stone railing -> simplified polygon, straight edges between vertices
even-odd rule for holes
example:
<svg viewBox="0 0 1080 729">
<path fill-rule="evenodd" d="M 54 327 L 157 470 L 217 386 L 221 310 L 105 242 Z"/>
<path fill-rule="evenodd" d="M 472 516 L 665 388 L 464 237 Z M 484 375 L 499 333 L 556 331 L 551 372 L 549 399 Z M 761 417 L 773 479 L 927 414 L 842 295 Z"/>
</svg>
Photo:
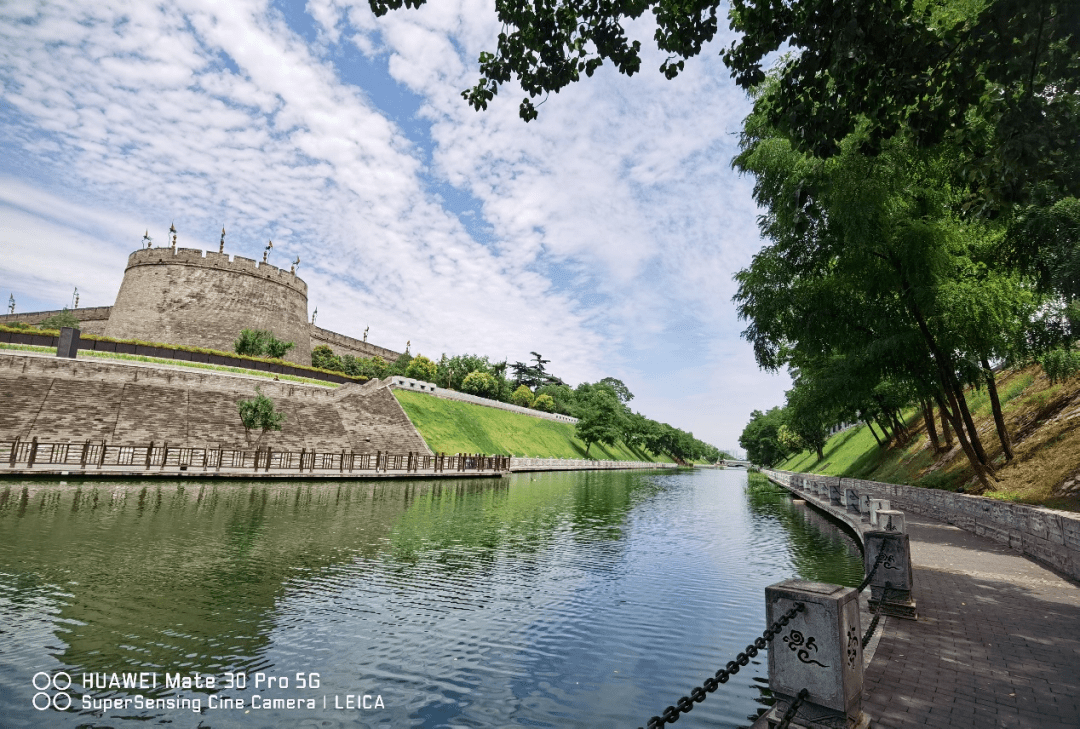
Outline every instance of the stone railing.
<svg viewBox="0 0 1080 729">
<path fill-rule="evenodd" d="M 578 419 L 570 416 L 557 413 L 549 413 L 519 406 L 440 387 L 432 383 L 400 376 L 393 376 L 389 378 L 390 386 L 397 389 L 420 392 L 433 395 L 440 398 L 457 400 L 518 413 L 534 417 L 568 423 L 576 423 Z"/>
<path fill-rule="evenodd" d="M 848 478 L 762 469 L 762 473 L 777 482 L 790 488 L 820 492 L 827 488 L 831 502 L 857 513 L 867 506 L 870 499 L 888 499 L 893 507 L 920 514 L 951 524 L 993 540 L 1076 579 L 1080 579 L 1080 514 L 1073 513 L 926 488 Z"/>
<path fill-rule="evenodd" d="M 337 477 L 385 474 L 393 471 L 426 475 L 453 474 L 501 473 L 510 470 L 510 458 L 498 455 L 460 454 L 391 453 L 379 451 L 373 453 L 335 452 L 276 450 L 267 447 L 246 449 L 177 447 L 164 443 L 109 443 L 103 440 L 69 443 L 44 442 L 35 437 L 29 440 L 14 439 L 0 442 L 0 473 L 15 472 L 60 473 L 64 475 L 176 475 L 181 473 L 238 476 L 288 476 L 321 475 Z"/>
</svg>

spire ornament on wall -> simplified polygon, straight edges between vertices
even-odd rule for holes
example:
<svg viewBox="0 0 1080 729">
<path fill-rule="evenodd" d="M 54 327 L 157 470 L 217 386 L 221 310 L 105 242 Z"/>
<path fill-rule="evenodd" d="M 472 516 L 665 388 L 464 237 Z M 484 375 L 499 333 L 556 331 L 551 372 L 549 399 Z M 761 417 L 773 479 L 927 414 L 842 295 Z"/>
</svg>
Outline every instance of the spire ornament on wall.
<svg viewBox="0 0 1080 729">
<path fill-rule="evenodd" d="M 263 257 L 263 264 L 267 263 L 269 251 L 273 249 L 273 245 L 272 240 L 270 240 L 264 250 Z"/>
<path fill-rule="evenodd" d="M 150 249 L 152 246 L 152 240 L 148 233 L 148 228 L 144 234 L 142 241 L 146 249 Z"/>
<path fill-rule="evenodd" d="M 172 222 L 169 230 L 171 234 L 171 246 L 174 253 L 175 253 L 177 246 L 177 231 L 174 224 Z"/>
<path fill-rule="evenodd" d="M 296 259 L 291 266 L 290 273 L 295 275 L 296 271 L 300 264 L 300 258 L 298 255 Z"/>
<path fill-rule="evenodd" d="M 222 228 L 219 249 L 219 254 L 223 253 L 224 249 L 225 241 L 225 237 L 226 233 L 224 225 Z"/>
</svg>

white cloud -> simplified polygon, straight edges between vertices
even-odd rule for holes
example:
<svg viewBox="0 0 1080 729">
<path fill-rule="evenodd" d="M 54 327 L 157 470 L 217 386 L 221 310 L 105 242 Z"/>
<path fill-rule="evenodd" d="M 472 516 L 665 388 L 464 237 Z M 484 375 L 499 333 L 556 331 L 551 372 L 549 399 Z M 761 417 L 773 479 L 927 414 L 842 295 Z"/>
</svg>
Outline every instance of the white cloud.
<svg viewBox="0 0 1080 729">
<path fill-rule="evenodd" d="M 677 381 L 661 388 L 648 341 L 662 339 L 680 369 L 710 383 L 740 379 L 748 398 L 775 401 L 779 386 L 748 371 L 747 348 L 737 341 L 730 275 L 759 247 L 748 185 L 729 170 L 736 129 L 749 106 L 714 56 L 698 59 L 673 83 L 650 71 L 661 59 L 649 56 L 643 73 L 629 80 L 607 69 L 547 100 L 538 121 L 525 125 L 516 116 L 521 93 L 507 86 L 487 113 L 475 113 L 458 94 L 475 81 L 478 52 L 493 47 L 498 25 L 488 0 L 447 0 L 375 19 L 365 3 L 309 0 L 306 7 L 319 33 L 311 46 L 265 1 L 181 0 L 164 8 L 137 2 L 86 3 L 62 0 L 46 4 L 8 3 L 0 7 L 0 70 L 6 179 L 0 179 L 0 195 L 21 211 L 0 227 L 2 235 L 46 235 L 43 257 L 24 249 L 19 266 L 60 289 L 68 285 L 41 260 L 95 242 L 94 254 L 84 261 L 104 283 L 116 279 L 147 223 L 159 244 L 169 223 L 175 220 L 182 245 L 213 248 L 221 225 L 228 227 L 227 250 L 256 258 L 269 237 L 281 264 L 299 255 L 320 324 L 358 336 L 370 324 L 370 340 L 396 348 L 411 340 L 413 352 L 477 352 L 525 360 L 530 350 L 542 351 L 558 374 L 574 381 L 625 372 L 641 411 L 719 443 L 733 443 L 746 416 L 711 412 Z M 430 139 L 396 124 L 394 110 L 379 109 L 374 86 L 347 84 L 344 62 L 353 47 L 385 64 L 393 78 L 420 98 Z M 429 187 L 429 178 L 455 186 L 475 199 L 487 235 L 480 242 L 469 235 L 453 208 Z M 550 266 L 574 273 L 574 284 L 546 279 Z M 52 195 L 44 205 L 32 205 L 33 194 Z M 36 169 L 33 180 L 21 173 L 19 165 Z"/>
</svg>

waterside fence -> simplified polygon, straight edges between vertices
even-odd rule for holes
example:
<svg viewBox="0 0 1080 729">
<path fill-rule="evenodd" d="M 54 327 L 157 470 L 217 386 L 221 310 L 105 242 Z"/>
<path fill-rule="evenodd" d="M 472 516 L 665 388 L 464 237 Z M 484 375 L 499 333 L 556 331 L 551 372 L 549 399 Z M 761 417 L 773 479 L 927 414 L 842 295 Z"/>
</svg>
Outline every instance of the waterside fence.
<svg viewBox="0 0 1080 729">
<path fill-rule="evenodd" d="M 0 441 L 0 474 L 23 475 L 33 474 L 133 476 L 207 476 L 296 478 L 410 477 L 500 476 L 512 471 L 605 470 L 675 468 L 677 464 L 578 459 L 518 458 L 504 455 L 425 453 L 412 451 L 404 453 L 301 450 L 297 451 L 277 450 L 267 447 L 240 448 L 175 446 L 165 443 L 129 444 L 89 440 L 82 442 L 44 442 L 37 439 L 23 440 Z"/>
</svg>

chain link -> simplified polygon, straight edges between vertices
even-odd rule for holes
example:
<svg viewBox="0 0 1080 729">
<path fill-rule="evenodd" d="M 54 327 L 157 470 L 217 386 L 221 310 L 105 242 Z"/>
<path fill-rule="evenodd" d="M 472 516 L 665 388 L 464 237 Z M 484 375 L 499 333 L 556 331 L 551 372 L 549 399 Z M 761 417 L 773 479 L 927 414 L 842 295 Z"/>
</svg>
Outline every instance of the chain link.
<svg viewBox="0 0 1080 729">
<path fill-rule="evenodd" d="M 864 649 L 869 642 L 877 626 L 882 613 L 883 608 L 887 600 L 887 596 L 891 589 L 891 582 L 887 582 L 882 592 L 881 598 L 878 602 L 877 609 L 866 632 L 863 637 L 861 645 Z"/>
<path fill-rule="evenodd" d="M 809 694 L 808 689 L 804 688 L 797 695 L 795 699 L 789 707 L 777 727 L 777 729 L 788 729 L 790 723 L 796 714 L 798 710 Z"/>
<path fill-rule="evenodd" d="M 712 677 L 707 678 L 702 687 L 695 687 L 688 696 L 681 697 L 674 706 L 669 706 L 658 716 L 652 716 L 647 725 L 648 729 L 659 729 L 678 720 L 680 714 L 687 713 L 693 709 L 695 703 L 699 703 L 705 699 L 708 693 L 714 692 L 720 684 L 725 683 L 743 667 L 749 664 L 751 658 L 755 657 L 798 613 L 805 610 L 805 603 L 797 603 L 771 625 L 742 652 L 737 655 L 735 660 L 730 661 Z"/>
<path fill-rule="evenodd" d="M 882 544 L 880 548 L 876 559 L 870 571 L 857 589 L 858 592 L 862 592 L 870 583 L 877 570 L 883 561 L 885 556 L 884 544 Z"/>
</svg>

